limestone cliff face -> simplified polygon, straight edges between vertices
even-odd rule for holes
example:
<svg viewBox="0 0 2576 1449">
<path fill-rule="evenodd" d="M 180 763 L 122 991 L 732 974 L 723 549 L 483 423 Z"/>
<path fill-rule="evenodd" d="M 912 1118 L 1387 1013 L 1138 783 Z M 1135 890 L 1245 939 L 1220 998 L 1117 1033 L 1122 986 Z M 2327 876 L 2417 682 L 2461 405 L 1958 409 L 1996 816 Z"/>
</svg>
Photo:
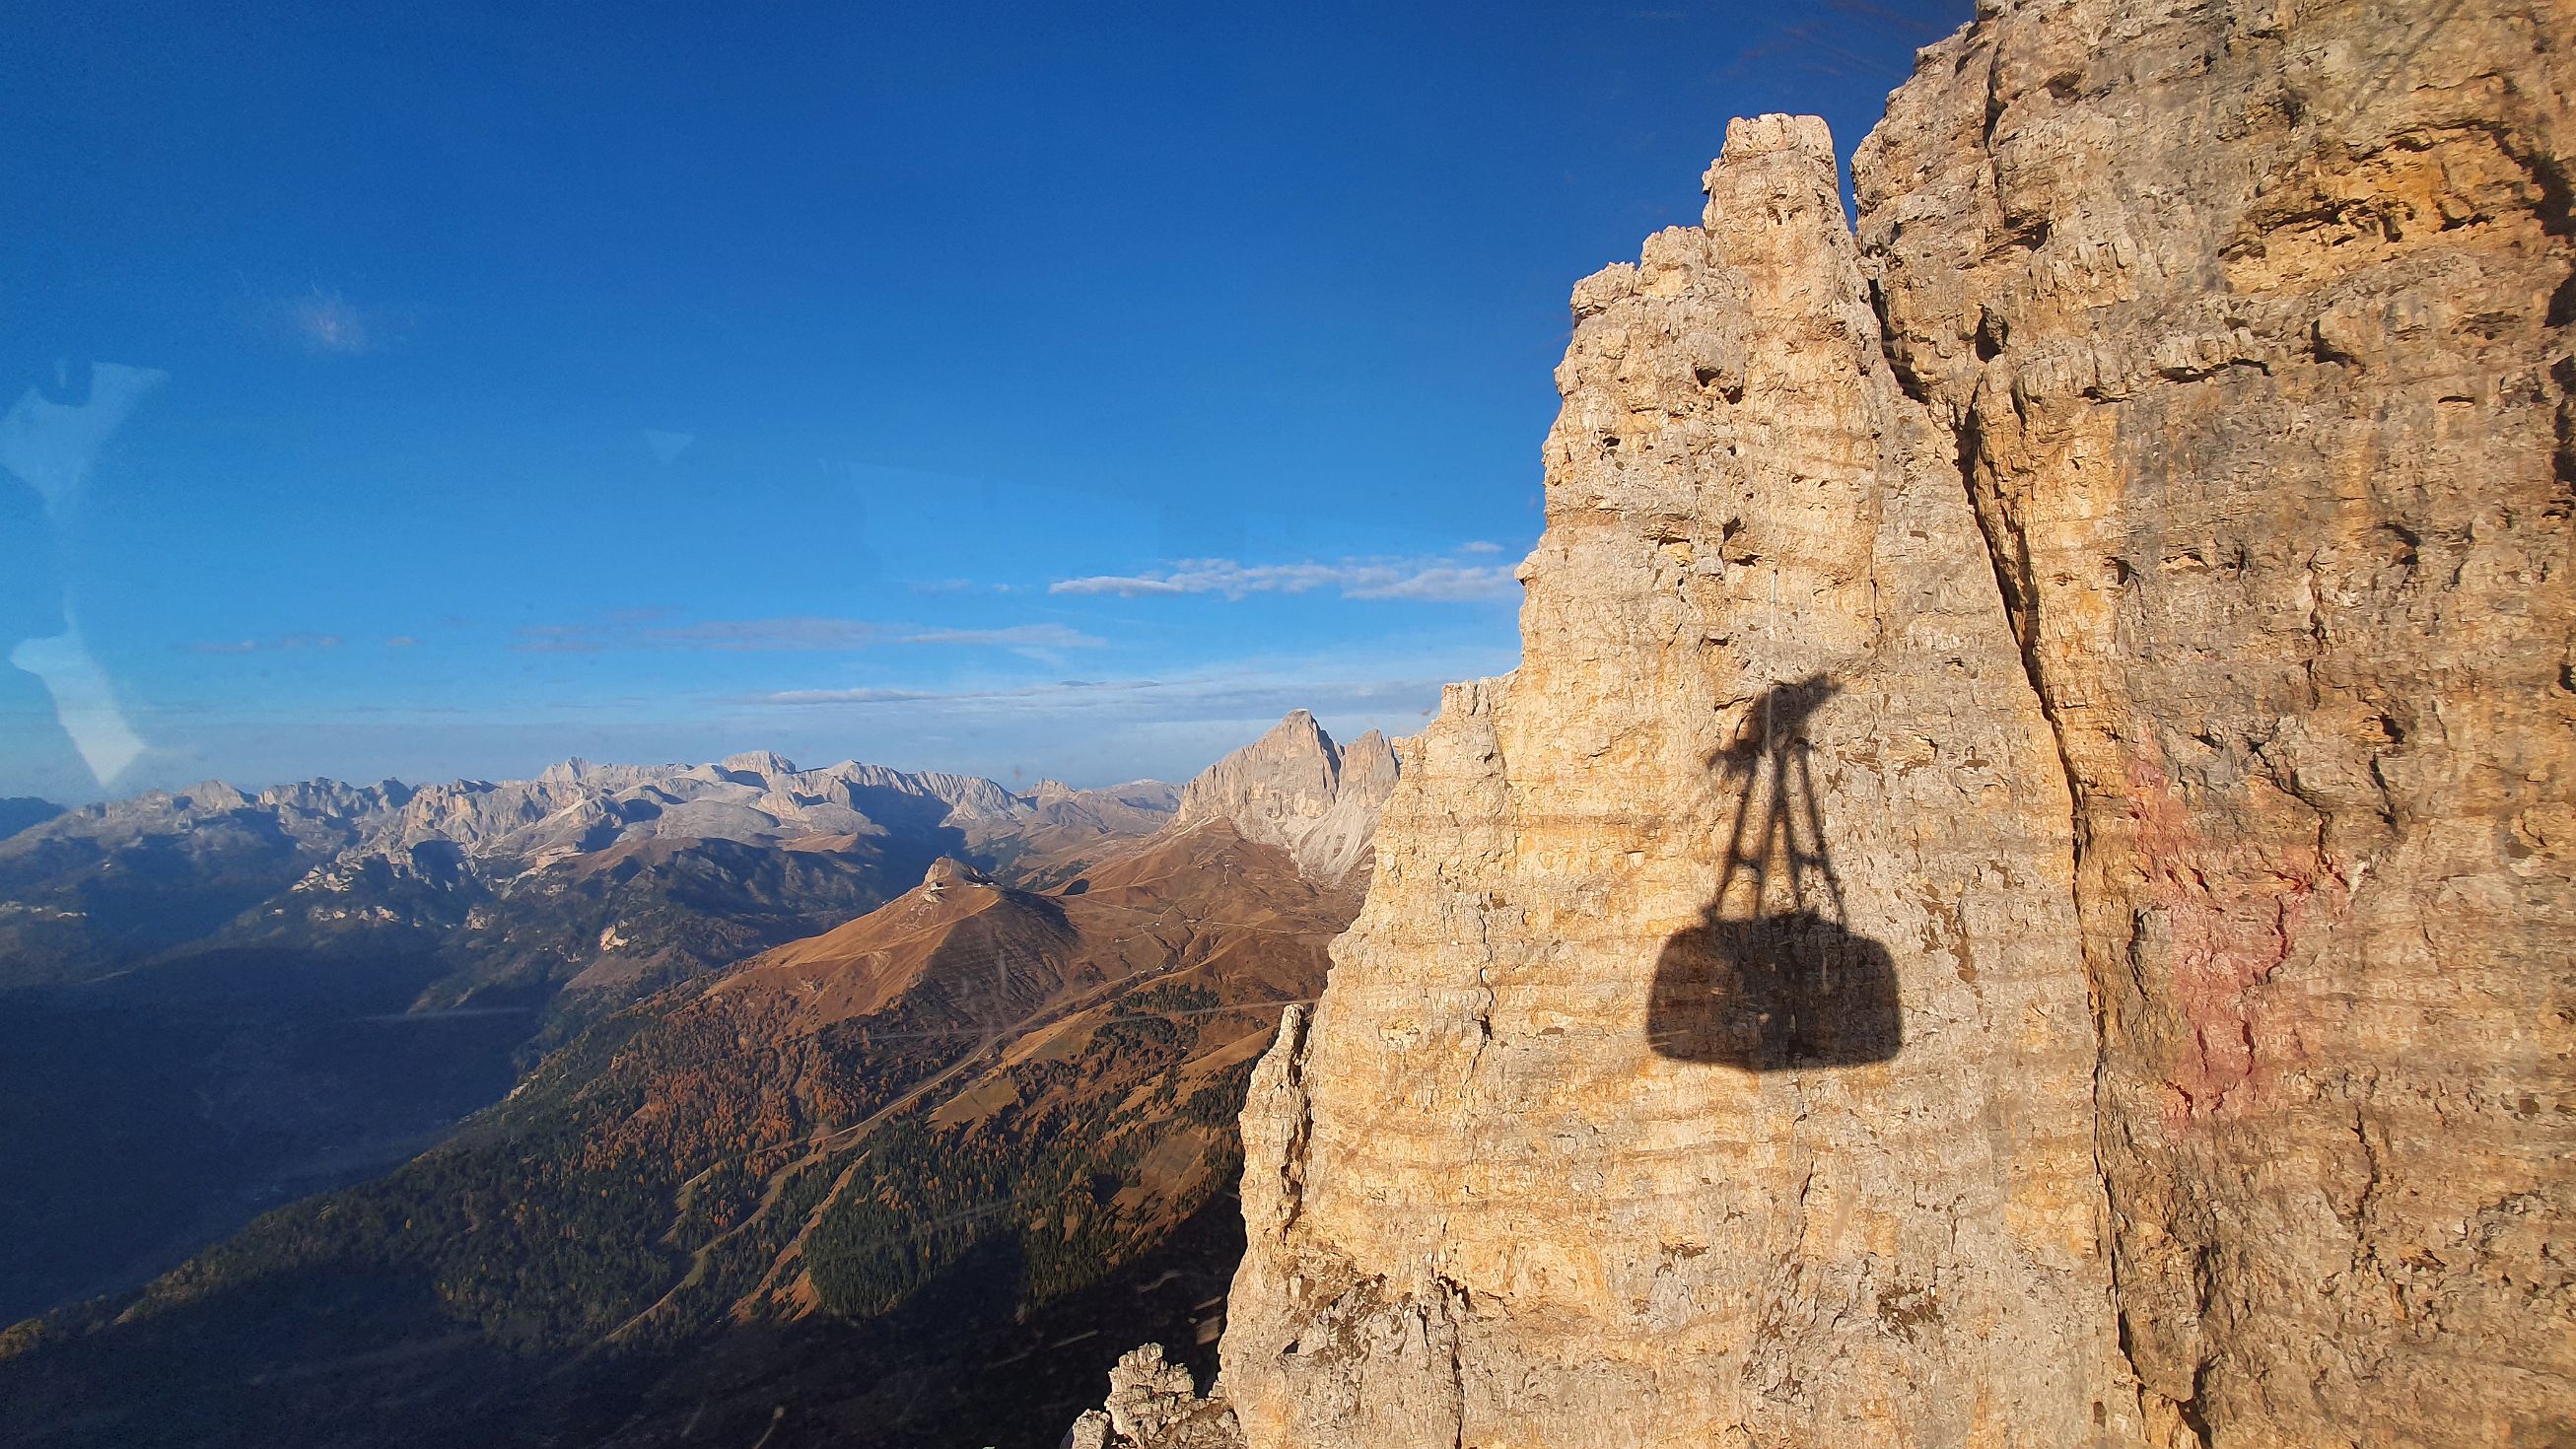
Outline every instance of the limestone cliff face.
<svg viewBox="0 0 2576 1449">
<path fill-rule="evenodd" d="M 1925 56 L 1860 154 L 1856 243 L 1820 124 L 1773 116 L 1730 126 L 1704 220 L 1579 285 L 1515 674 L 1453 688 L 1387 804 L 1370 895 L 1311 1020 L 1294 1017 L 1256 1075 L 1245 1117 L 1248 1254 L 1231 1301 L 1221 1391 L 1249 1445 L 2215 1445 L 2552 1442 L 2576 1436 L 2576 1014 L 2570 516 L 2576 505 L 2567 101 L 2576 7 L 2062 0 L 1997 6 Z"/>
<path fill-rule="evenodd" d="M 1307 710 L 1292 711 L 1258 740 L 1216 762 L 1186 785 L 1170 828 L 1179 832 L 1209 819 L 1226 819 L 1246 838 L 1286 849 L 1311 879 L 1328 884 L 1347 880 L 1366 863 L 1381 808 L 1396 782 L 1398 767 L 1394 747 L 1375 729 L 1342 746 L 1335 743 Z"/>
<path fill-rule="evenodd" d="M 1558 379 L 1566 404 L 1548 443 L 1548 530 L 1525 569 L 1524 665 L 1510 678 L 1453 688 L 1388 806 L 1373 889 L 1311 1023 L 1263 1067 L 1247 1114 L 1249 1251 L 1224 1347 L 1226 1390 L 1252 1444 L 1705 1444 L 1726 1425 L 1760 1443 L 1979 1442 L 2066 1445 L 2124 1431 L 2136 1409 L 2113 1393 L 2117 1348 L 2089 1107 L 2094 1038 L 2076 940 L 2070 802 L 1945 437 L 1902 394 L 1884 358 L 1822 124 L 1774 117 L 1730 127 L 1702 229 L 1672 229 L 1576 290 L 1577 332 Z"/>
<path fill-rule="evenodd" d="M 2576 503 L 2568 96 L 2576 93 L 2576 7 L 2564 3 L 2082 4 L 2018 6 L 1930 50 L 1857 160 L 1863 236 L 1885 297 L 1891 355 L 1957 451 L 2074 789 L 2083 956 L 2101 1013 L 2098 1146 L 2111 1207 L 2123 1336 L 2160 1427 L 2225 1443 L 2528 1443 L 2576 1438 L 2576 1102 L 2570 1102 L 2576 920 L 2569 509 Z"/>
</svg>

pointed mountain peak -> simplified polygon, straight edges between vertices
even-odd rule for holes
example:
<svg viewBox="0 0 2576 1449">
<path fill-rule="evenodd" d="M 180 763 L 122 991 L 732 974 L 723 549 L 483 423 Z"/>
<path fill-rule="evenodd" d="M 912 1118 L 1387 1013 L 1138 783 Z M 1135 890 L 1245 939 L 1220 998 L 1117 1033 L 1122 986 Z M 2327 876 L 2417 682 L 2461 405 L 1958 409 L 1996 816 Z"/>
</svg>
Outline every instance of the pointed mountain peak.
<svg viewBox="0 0 2576 1449">
<path fill-rule="evenodd" d="M 1338 772 L 1342 750 L 1329 733 L 1309 711 L 1301 708 L 1291 711 L 1259 739 L 1235 754 L 1280 761 L 1321 760 L 1327 772 Z"/>
<path fill-rule="evenodd" d="M 1301 708 L 1290 712 L 1266 733 L 1260 743 L 1291 740 L 1312 741 L 1329 754 L 1336 750 L 1330 736 L 1310 712 Z"/>
<path fill-rule="evenodd" d="M 1326 882 L 1342 879 L 1366 854 L 1378 812 L 1395 779 L 1394 755 L 1375 731 L 1362 738 L 1374 744 L 1348 758 L 1309 711 L 1295 709 L 1252 744 L 1230 754 L 1192 780 L 1183 793 L 1173 828 L 1181 830 L 1212 819 L 1228 820 L 1245 838 L 1286 848 L 1309 877 Z"/>
</svg>

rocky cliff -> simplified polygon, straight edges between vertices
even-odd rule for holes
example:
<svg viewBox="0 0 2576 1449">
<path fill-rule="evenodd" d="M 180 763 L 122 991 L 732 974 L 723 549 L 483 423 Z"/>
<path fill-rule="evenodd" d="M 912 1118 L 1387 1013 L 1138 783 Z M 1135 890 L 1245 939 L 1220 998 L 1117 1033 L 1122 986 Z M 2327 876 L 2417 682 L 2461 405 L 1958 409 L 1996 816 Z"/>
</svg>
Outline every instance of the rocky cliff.
<svg viewBox="0 0 2576 1449">
<path fill-rule="evenodd" d="M 1245 1116 L 1248 1255 L 1231 1299 L 1218 1403 L 1117 1430 L 1231 1415 L 1252 1446 L 2496 1444 L 2576 1438 L 2571 782 L 2576 701 L 2567 559 L 2576 465 L 2567 122 L 2576 7 L 2061 0 L 1995 4 L 1920 61 L 1859 153 L 1856 238 L 1821 123 L 1771 116 L 1730 126 L 1702 222 L 1579 284 L 1514 675 L 1453 688 L 1387 804 L 1370 895 L 1310 1019 L 1295 1013 L 1255 1076 Z"/>
<path fill-rule="evenodd" d="M 2576 1434 L 2576 1298 L 2571 1298 L 2571 910 L 2570 494 L 2576 487 L 2568 97 L 2576 80 L 2576 8 L 2565 4 L 2093 5 L 2017 7 L 1930 51 L 1855 165 L 1892 360 L 1956 452 L 2076 803 L 2082 956 L 2097 1012 L 2096 1129 L 2121 1336 L 2157 1438 L 2226 1442 L 2552 1443 Z"/>
<path fill-rule="evenodd" d="M 2089 1129 L 2092 1030 L 2077 949 L 2069 800 L 1950 454 L 1886 365 L 1822 125 L 1773 117 L 1732 127 L 1701 230 L 1672 229 L 1578 289 L 1564 412 L 1548 443 L 1549 529 L 1525 570 L 1524 663 L 1512 678 L 1454 689 L 1389 808 L 1375 885 L 1302 1044 L 1255 1078 L 1245 1203 L 1253 1241 L 1226 1345 L 1228 1390 L 1253 1443 L 1704 1443 L 1715 1426 L 1740 1425 L 1762 1442 L 1959 1441 L 2009 1426 L 2052 1445 L 2089 1435 L 2116 1350 Z"/>
</svg>

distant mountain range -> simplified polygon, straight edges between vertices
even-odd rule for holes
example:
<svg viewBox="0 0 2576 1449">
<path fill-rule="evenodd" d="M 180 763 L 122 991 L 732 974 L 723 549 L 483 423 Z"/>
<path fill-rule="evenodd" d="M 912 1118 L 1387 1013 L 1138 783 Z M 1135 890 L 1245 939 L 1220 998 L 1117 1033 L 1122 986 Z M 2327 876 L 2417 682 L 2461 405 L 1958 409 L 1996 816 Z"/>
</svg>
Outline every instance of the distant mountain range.
<svg viewBox="0 0 2576 1449">
<path fill-rule="evenodd" d="M 567 760 L 526 781 L 356 785 L 321 779 L 248 794 L 220 782 L 67 810 L 0 840 L 0 986 L 89 979 L 191 944 L 271 939 L 298 929 L 334 935 L 389 926 L 487 932 L 520 896 L 554 896 L 599 873 L 662 869 L 694 849 L 731 863 L 749 858 L 720 846 L 784 849 L 831 858 L 838 871 L 910 882 L 939 853 L 1022 861 L 1037 871 L 1068 867 L 1104 841 L 1156 828 L 1173 812 L 1178 792 L 1157 781 L 1079 792 L 1048 781 L 1022 796 L 989 779 L 850 763 L 809 771 L 761 751 L 703 765 L 621 766 Z M 538 972 L 566 981 L 595 960 L 640 948 L 569 939 L 516 946 L 553 954 Z"/>
<path fill-rule="evenodd" d="M 1049 884 L 1170 819 L 1179 791 L 1158 781 L 1079 792 L 1049 781 L 1022 795 L 988 779 L 848 763 L 811 771 L 759 752 L 704 765 L 618 766 L 567 760 L 529 781 L 355 786 L 321 779 L 249 794 L 218 782 L 60 812 L 0 839 L 0 1183 L 0 1320 L 145 1277 L 268 1205 L 396 1163 L 508 1089 L 517 1066 L 640 996 L 865 913 L 918 882 L 932 861 L 951 855 L 1020 883 Z"/>
<path fill-rule="evenodd" d="M 471 811 L 387 801 L 389 817 L 231 923 L 250 934 L 277 920 L 302 935 L 398 897 L 371 864 L 445 842 L 495 918 L 464 932 L 407 1031 L 461 1029 L 530 980 L 633 1003 L 554 1018 L 559 1040 L 498 1104 L 388 1176 L 283 1207 L 148 1285 L 19 1327 L 0 1346 L 0 1393 L 16 1406 L 1 1443 L 671 1443 L 1049 1443 L 1139 1333 L 1210 1349 L 1242 1233 L 1232 1191 L 1243 1082 L 1286 1005 L 1319 994 L 1328 944 L 1356 912 L 1376 813 L 1396 779 L 1396 755 L 1375 735 L 1341 748 L 1301 711 L 1179 792 L 1162 785 L 1027 793 L 934 775 L 866 780 L 945 809 L 906 817 L 843 768 L 798 773 L 756 756 L 645 777 L 574 765 L 520 787 L 483 787 Z M 500 912 L 576 925 L 514 902 L 557 899 L 672 849 L 831 857 L 873 839 L 878 869 L 930 832 L 959 847 L 920 864 L 908 888 L 819 932 L 708 970 L 628 976 L 636 944 L 597 945 L 578 970 L 475 967 L 467 942 L 507 945 Z"/>
</svg>

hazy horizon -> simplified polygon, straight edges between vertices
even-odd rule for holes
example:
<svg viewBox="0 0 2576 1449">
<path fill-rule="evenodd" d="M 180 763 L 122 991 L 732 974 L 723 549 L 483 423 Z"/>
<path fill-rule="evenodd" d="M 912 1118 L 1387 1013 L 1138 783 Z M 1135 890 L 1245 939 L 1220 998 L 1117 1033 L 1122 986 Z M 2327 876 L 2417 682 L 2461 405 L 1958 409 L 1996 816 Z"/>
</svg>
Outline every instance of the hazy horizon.
<svg viewBox="0 0 2576 1449">
<path fill-rule="evenodd" d="M 1048 778 L 1076 789 L 1097 789 L 1150 781 L 1181 786 L 1228 754 L 1252 743 L 1279 724 L 1287 714 L 1247 720 L 1191 722 L 1173 738 L 1216 740 L 1205 757 L 1188 764 L 1179 743 L 1171 744 L 1172 771 L 1131 774 L 1079 773 L 1045 767 L 1043 761 L 1016 762 L 999 770 L 966 768 L 929 757 L 914 759 L 854 754 L 825 745 L 804 752 L 753 742 L 711 751 L 609 756 L 574 749 L 501 770 L 436 773 L 343 773 L 321 770 L 266 776 L 205 775 L 186 780 L 160 781 L 74 799 L 0 794 L 0 798 L 39 798 L 72 808 L 161 791 L 180 792 L 205 783 L 220 783 L 253 795 L 275 788 L 324 779 L 360 787 L 392 783 L 414 788 L 463 781 L 495 782 L 533 779 L 554 765 L 576 760 L 595 766 L 697 766 L 719 763 L 730 757 L 768 752 L 783 757 L 800 771 L 824 770 L 847 762 L 917 773 L 940 773 L 987 778 L 1022 794 Z M 1318 714 L 1317 722 L 1336 745 L 1345 745 L 1373 729 L 1394 739 L 1412 734 L 1428 721 L 1429 711 L 1410 716 L 1411 724 L 1390 724 L 1356 716 L 1342 726 Z"/>
</svg>

